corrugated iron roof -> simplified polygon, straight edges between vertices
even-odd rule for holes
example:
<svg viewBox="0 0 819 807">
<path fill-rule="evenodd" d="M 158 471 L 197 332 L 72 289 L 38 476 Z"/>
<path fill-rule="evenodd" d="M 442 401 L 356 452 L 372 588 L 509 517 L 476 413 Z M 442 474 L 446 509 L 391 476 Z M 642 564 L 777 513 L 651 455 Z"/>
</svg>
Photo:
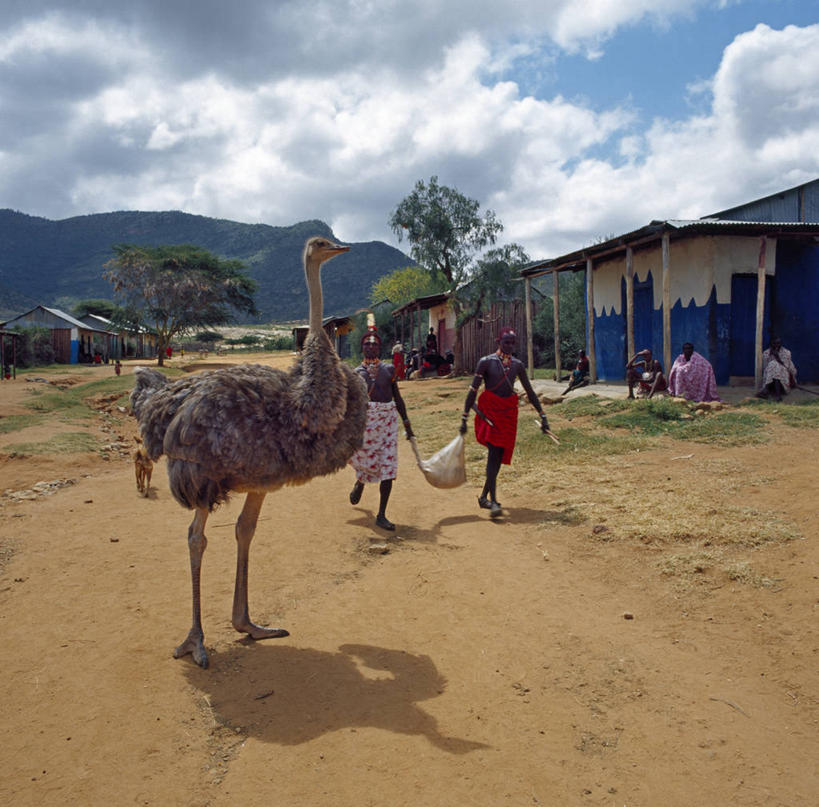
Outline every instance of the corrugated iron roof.
<svg viewBox="0 0 819 807">
<path fill-rule="evenodd" d="M 522 270 L 521 275 L 525 277 L 537 276 L 551 271 L 583 268 L 587 259 L 623 251 L 628 247 L 647 243 L 661 238 L 664 233 L 670 232 L 738 234 L 773 235 L 783 233 L 802 233 L 819 235 L 819 222 L 754 222 L 707 218 L 690 220 L 655 220 L 643 227 L 597 244 L 589 245 L 573 252 L 554 258 L 534 263 Z"/>
<path fill-rule="evenodd" d="M 83 322 L 64 312 L 62 310 L 45 306 L 40 306 L 43 310 L 47 311 L 54 316 L 62 319 L 74 326 L 86 330 L 98 331 L 104 333 L 107 331 Z"/>
</svg>

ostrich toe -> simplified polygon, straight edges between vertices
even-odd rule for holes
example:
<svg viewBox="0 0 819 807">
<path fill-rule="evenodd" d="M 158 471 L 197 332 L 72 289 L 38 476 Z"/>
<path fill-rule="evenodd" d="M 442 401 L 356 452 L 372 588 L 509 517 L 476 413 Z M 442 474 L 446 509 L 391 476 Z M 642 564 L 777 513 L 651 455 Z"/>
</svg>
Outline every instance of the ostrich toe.
<svg viewBox="0 0 819 807">
<path fill-rule="evenodd" d="M 206 670 L 209 665 L 209 659 L 204 646 L 203 637 L 201 633 L 196 633 L 192 630 L 188 635 L 183 643 L 176 648 L 173 654 L 175 658 L 180 658 L 188 654 L 192 654 L 193 658 L 197 665 Z"/>
</svg>

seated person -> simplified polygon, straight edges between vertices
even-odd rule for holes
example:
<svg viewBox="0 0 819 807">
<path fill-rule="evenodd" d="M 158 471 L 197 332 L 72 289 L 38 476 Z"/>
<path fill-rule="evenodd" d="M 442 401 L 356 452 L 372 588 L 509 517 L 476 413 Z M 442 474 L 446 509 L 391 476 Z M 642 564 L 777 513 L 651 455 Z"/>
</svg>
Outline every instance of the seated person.
<svg viewBox="0 0 819 807">
<path fill-rule="evenodd" d="M 628 399 L 634 399 L 634 387 L 642 381 L 644 373 L 650 373 L 653 365 L 653 357 L 651 349 L 643 349 L 635 354 L 628 362 L 626 366 L 626 378 L 628 385 Z"/>
<path fill-rule="evenodd" d="M 709 401 L 719 401 L 714 371 L 707 359 L 695 351 L 692 343 L 687 342 L 683 344 L 682 352 L 673 363 L 668 379 L 668 387 L 671 394 L 676 397 L 682 397 L 694 402 Z"/>
<path fill-rule="evenodd" d="M 637 396 L 651 399 L 656 393 L 665 394 L 668 385 L 662 370 L 662 365 L 658 360 L 653 359 L 651 368 L 643 373 L 638 383 Z"/>
<path fill-rule="evenodd" d="M 572 372 L 569 385 L 562 395 L 568 394 L 573 389 L 588 383 L 589 367 L 589 360 L 584 350 L 580 350 L 578 360 L 575 368 Z"/>
<path fill-rule="evenodd" d="M 771 397 L 780 402 L 783 395 L 796 386 L 796 378 L 797 372 L 792 360 L 790 351 L 782 346 L 780 338 L 773 338 L 768 349 L 764 351 L 762 356 L 763 366 L 763 386 L 757 396 L 766 398 Z"/>
<path fill-rule="evenodd" d="M 440 365 L 444 363 L 444 358 L 435 350 L 427 349 L 423 357 L 424 369 L 433 369 L 437 370 Z"/>
<path fill-rule="evenodd" d="M 408 381 L 411 377 L 412 373 L 418 371 L 421 365 L 421 360 L 419 352 L 417 348 L 412 348 L 406 363 L 405 377 Z"/>
</svg>

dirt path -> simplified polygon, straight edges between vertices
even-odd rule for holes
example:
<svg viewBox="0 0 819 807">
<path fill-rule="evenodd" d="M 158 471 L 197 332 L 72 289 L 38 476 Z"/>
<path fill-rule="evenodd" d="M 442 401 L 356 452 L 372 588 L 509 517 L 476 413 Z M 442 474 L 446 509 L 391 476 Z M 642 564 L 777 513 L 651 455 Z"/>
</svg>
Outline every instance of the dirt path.
<svg viewBox="0 0 819 807">
<path fill-rule="evenodd" d="M 254 620 L 288 628 L 290 638 L 247 643 L 229 626 L 234 568 L 233 526 L 242 498 L 210 516 L 203 572 L 203 618 L 211 670 L 170 656 L 189 628 L 190 596 L 186 536 L 189 514 L 171 500 L 162 463 L 156 468 L 150 499 L 137 496 L 131 463 L 118 455 L 53 455 L 0 462 L 0 492 L 64 478 L 74 483 L 24 501 L 3 497 L 0 509 L 0 703 L 0 803 L 18 805 L 548 805 L 782 805 L 814 805 L 819 791 L 819 656 L 815 503 L 819 498 L 819 442 L 816 431 L 794 430 L 780 445 L 719 450 L 750 470 L 765 462 L 776 471 L 774 482 L 741 492 L 748 504 L 782 511 L 806 538 L 759 549 L 757 562 L 778 583 L 764 588 L 727 581 L 722 586 L 678 587 L 653 566 L 651 546 L 597 539 L 590 523 L 564 524 L 553 518 L 549 489 L 516 492 L 506 467 L 500 485 L 508 517 L 494 524 L 476 507 L 474 483 L 447 493 L 427 486 L 403 440 L 390 516 L 400 527 L 388 541 L 372 527 L 377 491 L 369 486 L 359 506 L 348 504 L 351 470 L 267 497 L 251 555 L 250 604 Z M 669 464 L 669 450 L 649 452 L 628 468 L 635 490 Z M 0 384 L 0 413 L 15 411 L 17 391 Z M 420 384 L 405 389 L 410 410 Z"/>
</svg>

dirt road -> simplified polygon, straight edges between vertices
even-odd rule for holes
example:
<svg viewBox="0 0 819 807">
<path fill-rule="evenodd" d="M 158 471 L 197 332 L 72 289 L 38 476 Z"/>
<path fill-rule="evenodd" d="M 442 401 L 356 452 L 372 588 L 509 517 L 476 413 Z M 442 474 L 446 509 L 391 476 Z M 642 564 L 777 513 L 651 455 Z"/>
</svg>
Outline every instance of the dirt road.
<svg viewBox="0 0 819 807">
<path fill-rule="evenodd" d="M 9 442 L 44 439 L 44 433 L 0 434 L 0 617 L 0 703 L 0 803 L 12 805 L 447 805 L 598 805 L 635 807 L 708 805 L 813 806 L 819 797 L 819 598 L 815 509 L 819 494 L 818 431 L 792 428 L 766 447 L 698 448 L 690 466 L 718 454 L 750 472 L 765 463 L 770 482 L 738 488 L 737 503 L 781 513 L 803 537 L 758 548 L 754 561 L 776 584 L 761 586 L 727 578 L 687 587 L 657 570 L 649 543 L 600 540 L 593 521 L 562 519 L 548 486 L 517 488 L 505 467 L 498 487 L 508 516 L 495 524 L 475 504 L 477 478 L 451 492 L 427 486 L 403 440 L 389 517 L 399 525 L 394 537 L 373 528 L 377 491 L 368 486 L 358 507 L 348 504 L 352 470 L 268 496 L 250 555 L 250 608 L 256 622 L 288 628 L 288 638 L 255 643 L 241 639 L 230 626 L 235 550 L 232 530 L 242 497 L 211 515 L 202 578 L 204 630 L 212 667 L 206 671 L 170 654 L 190 627 L 190 590 L 186 534 L 190 516 L 170 496 L 162 462 L 155 468 L 150 498 L 138 497 L 131 461 L 117 452 L 9 457 Z M 671 448 L 644 453 L 623 472 L 636 493 L 668 468 Z M 0 385 L 0 415 L 24 412 L 25 384 Z M 112 441 L 133 434 L 134 423 L 114 409 L 107 422 Z M 410 411 L 435 382 L 423 382 L 404 389 Z M 572 484 L 593 498 L 593 482 L 580 468 Z M 667 495 L 686 497 L 672 482 Z M 71 483 L 37 488 L 35 482 Z"/>
</svg>

